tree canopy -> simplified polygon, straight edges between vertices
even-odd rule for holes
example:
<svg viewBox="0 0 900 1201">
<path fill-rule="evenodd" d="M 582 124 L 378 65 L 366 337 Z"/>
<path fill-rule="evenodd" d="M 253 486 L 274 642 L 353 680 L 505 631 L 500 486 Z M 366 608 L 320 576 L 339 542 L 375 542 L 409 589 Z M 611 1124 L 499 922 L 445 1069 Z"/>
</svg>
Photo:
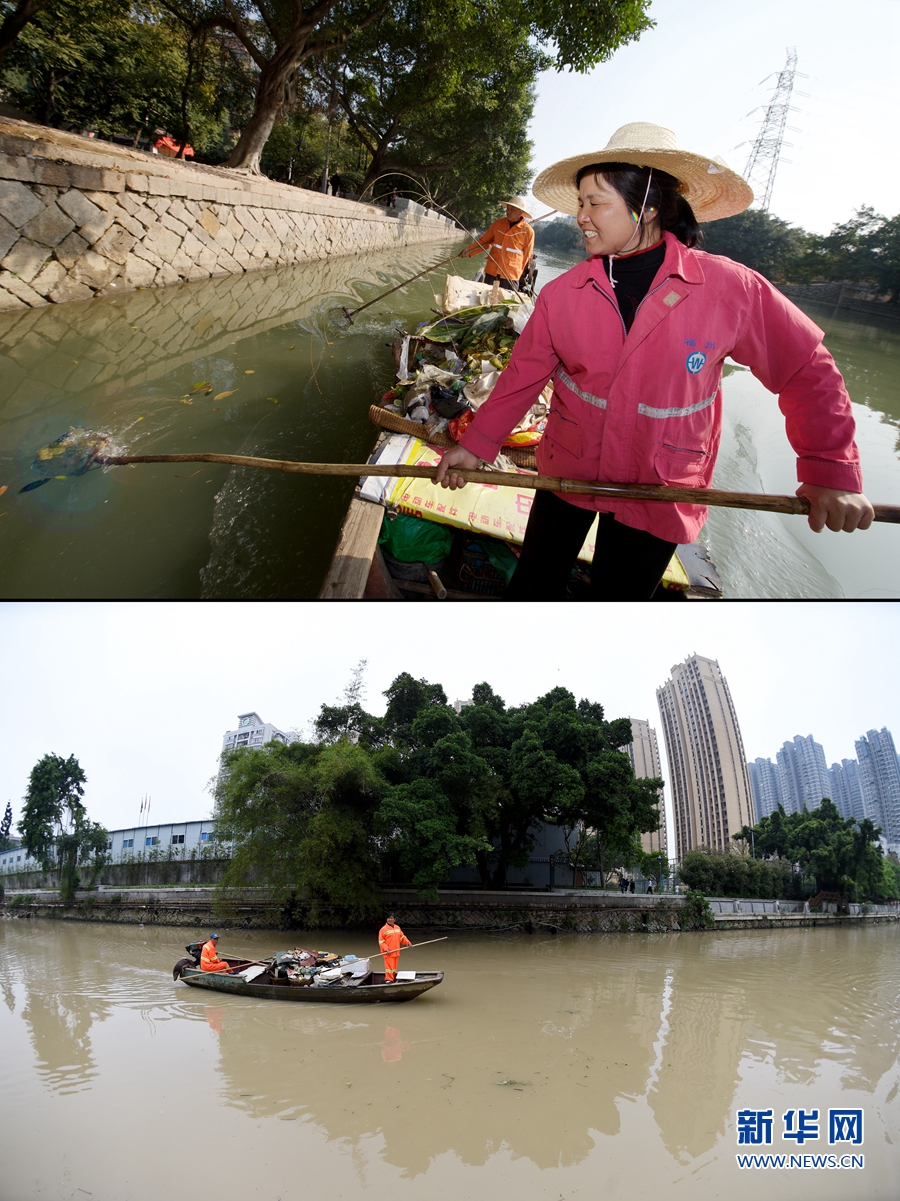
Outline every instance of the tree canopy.
<svg viewBox="0 0 900 1201">
<path fill-rule="evenodd" d="M 538 71 L 550 68 L 586 71 L 653 26 L 641 0 L 449 0 L 137 0 L 0 0 L 0 98 L 48 123 L 134 141 L 166 132 L 193 147 L 198 160 L 253 173 L 265 170 L 288 182 L 319 189 L 330 174 L 340 174 L 345 193 L 381 187 L 443 207 L 462 222 L 481 224 L 495 216 L 497 197 L 525 189 L 530 176 L 528 129 Z"/>
<path fill-rule="evenodd" d="M 884 888 L 889 886 L 879 839 L 880 829 L 869 819 L 843 818 L 831 799 L 825 797 L 816 809 L 786 814 L 782 805 L 752 828 L 746 826 L 733 836 L 747 848 L 752 845 L 756 856 L 777 858 L 796 865 L 802 875 L 814 877 L 819 890 L 837 891 L 856 897 L 878 898 L 885 895 Z"/>
<path fill-rule="evenodd" d="M 605 857 L 635 845 L 642 831 L 657 830 L 660 780 L 636 779 L 623 746 L 632 739 L 629 719 L 606 720 L 602 706 L 558 688 L 528 704 L 510 708 L 486 683 L 474 688 L 472 702 L 456 712 L 441 686 L 402 672 L 384 693 L 388 704 L 381 718 L 363 709 L 358 686 L 346 693 L 342 703 L 322 706 L 316 725 L 317 741 L 226 752 L 216 788 L 216 811 L 222 837 L 235 839 L 235 851 L 226 884 L 266 881 L 284 892 L 301 889 L 315 902 L 341 902 L 358 916 L 376 906 L 379 881 L 412 882 L 424 895 L 433 895 L 455 865 L 474 865 L 484 886 L 503 887 L 511 868 L 527 868 L 536 833 L 543 821 L 594 833 Z"/>
<path fill-rule="evenodd" d="M 29 856 L 40 862 L 44 870 L 52 870 L 55 861 L 60 873 L 60 888 L 64 897 L 70 897 L 78 883 L 76 869 L 79 862 L 93 855 L 94 867 L 98 867 L 107 847 L 108 833 L 102 825 L 89 821 L 82 799 L 86 777 L 78 761 L 71 754 L 67 760 L 55 754 L 46 754 L 32 769 L 22 815 L 18 828 Z"/>
<path fill-rule="evenodd" d="M 7 804 L 2 821 L 0 821 L 0 851 L 5 851 L 11 848 L 13 844 L 10 835 L 13 815 L 12 811 L 11 802 L 7 802 Z"/>
</svg>

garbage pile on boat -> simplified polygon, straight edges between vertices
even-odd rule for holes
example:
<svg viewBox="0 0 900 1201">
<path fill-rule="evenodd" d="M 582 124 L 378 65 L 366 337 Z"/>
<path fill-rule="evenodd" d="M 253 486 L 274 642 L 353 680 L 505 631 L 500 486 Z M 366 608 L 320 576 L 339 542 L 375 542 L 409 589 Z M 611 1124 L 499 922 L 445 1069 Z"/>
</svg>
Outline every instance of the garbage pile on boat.
<svg viewBox="0 0 900 1201">
<path fill-rule="evenodd" d="M 445 430 L 455 441 L 459 441 L 481 404 L 490 396 L 508 362 L 515 342 L 533 311 L 533 300 L 524 296 L 493 303 L 490 293 L 485 298 L 489 303 L 459 307 L 459 298 L 470 299 L 472 284 L 448 276 L 441 316 L 436 320 L 422 322 L 412 334 L 407 334 L 393 346 L 397 365 L 397 382 L 381 400 L 385 408 L 422 425 L 425 440 Z M 546 427 L 552 388 L 550 384 L 505 441 L 507 447 L 535 446 Z"/>
<path fill-rule="evenodd" d="M 352 954 L 339 957 L 329 952 L 311 951 L 297 947 L 292 950 L 279 952 L 268 962 L 269 970 L 276 983 L 323 988 L 359 986 L 371 972 L 368 958 L 360 959 Z"/>
</svg>

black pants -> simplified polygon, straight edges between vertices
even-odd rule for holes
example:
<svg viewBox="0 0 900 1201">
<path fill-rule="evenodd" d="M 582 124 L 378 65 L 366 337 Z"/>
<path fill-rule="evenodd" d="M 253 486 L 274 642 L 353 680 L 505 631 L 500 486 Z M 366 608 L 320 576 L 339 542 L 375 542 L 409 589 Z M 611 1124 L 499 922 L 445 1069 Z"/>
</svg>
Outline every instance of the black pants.
<svg viewBox="0 0 900 1201">
<path fill-rule="evenodd" d="M 496 282 L 502 288 L 516 292 L 520 290 L 518 281 L 511 281 L 505 278 L 490 274 L 484 275 L 484 283 L 493 285 Z"/>
<path fill-rule="evenodd" d="M 538 491 L 535 495 L 525 534 L 521 557 L 505 594 L 508 600 L 563 600 L 567 582 L 595 515 L 594 511 L 572 505 L 550 492 Z M 647 600 L 652 597 L 677 545 L 616 521 L 611 513 L 600 513 L 596 544 L 591 573 L 590 600 Z"/>
</svg>

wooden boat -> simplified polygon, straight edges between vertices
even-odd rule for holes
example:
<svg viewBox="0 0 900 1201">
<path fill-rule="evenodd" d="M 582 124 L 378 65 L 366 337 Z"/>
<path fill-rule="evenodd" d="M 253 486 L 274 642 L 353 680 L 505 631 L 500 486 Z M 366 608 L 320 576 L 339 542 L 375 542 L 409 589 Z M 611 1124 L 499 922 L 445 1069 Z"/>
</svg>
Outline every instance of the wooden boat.
<svg viewBox="0 0 900 1201">
<path fill-rule="evenodd" d="M 188 986 L 244 997 L 300 1002 L 350 1004 L 410 1001 L 440 984 L 443 979 L 443 972 L 399 973 L 397 982 L 386 983 L 384 973 L 369 972 L 360 983 L 348 984 L 346 978 L 339 983 L 325 986 L 306 985 L 278 980 L 273 976 L 271 967 L 266 967 L 255 979 L 248 981 L 237 975 L 203 971 L 193 965 L 183 964 L 178 977 Z M 226 959 L 230 966 L 239 971 L 251 966 L 246 960 Z"/>
<path fill-rule="evenodd" d="M 379 543 L 386 503 L 376 503 L 371 495 L 363 496 L 362 479 L 351 500 L 329 570 L 319 593 L 319 599 L 427 599 L 478 600 L 501 599 L 506 581 L 493 564 L 497 561 L 496 546 L 510 547 L 505 539 L 492 537 L 479 528 L 454 528 L 450 552 L 438 563 L 401 563 L 382 552 Z M 704 546 L 694 543 L 680 547 L 654 600 L 674 600 L 722 597 L 722 584 Z M 456 445 L 445 431 L 428 437 L 423 426 L 387 409 L 386 401 L 369 407 L 370 420 L 382 430 L 368 461 L 373 462 L 386 448 L 386 439 L 403 435 L 434 451 Z M 448 276 L 442 312 L 450 314 L 462 305 L 498 304 L 498 290 Z M 519 470 L 536 471 L 533 448 L 505 448 L 504 452 Z M 422 338 L 413 335 L 401 353 L 399 341 L 393 348 L 399 371 Z M 583 567 L 580 581 L 577 572 L 571 589 L 574 600 L 587 587 L 589 568 Z M 432 498 L 428 506 L 440 511 L 440 502 Z M 503 527 L 494 514 L 490 525 Z M 400 511 L 414 514 L 414 510 L 400 505 Z M 499 298 L 500 303 L 510 295 L 503 292 Z"/>
</svg>

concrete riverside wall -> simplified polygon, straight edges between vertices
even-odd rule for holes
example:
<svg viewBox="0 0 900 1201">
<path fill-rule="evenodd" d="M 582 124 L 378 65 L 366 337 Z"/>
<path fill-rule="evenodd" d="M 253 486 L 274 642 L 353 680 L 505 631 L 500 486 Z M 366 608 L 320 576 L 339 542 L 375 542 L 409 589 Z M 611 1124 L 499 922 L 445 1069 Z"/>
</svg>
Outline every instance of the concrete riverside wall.
<svg viewBox="0 0 900 1201">
<path fill-rule="evenodd" d="M 83 882 L 95 884 L 100 888 L 133 887 L 140 886 L 148 888 L 182 885 L 191 886 L 200 885 L 211 886 L 219 883 L 229 860 L 202 855 L 193 858 L 135 857 L 132 861 L 105 865 L 91 882 L 92 870 L 90 865 L 79 865 L 78 872 Z M 8 872 L 0 875 L 0 886 L 8 894 L 28 892 L 55 892 L 59 886 L 59 872 L 54 870 L 46 872 L 36 870 L 25 872 Z"/>
<path fill-rule="evenodd" d="M 438 901 L 426 901 L 410 889 L 385 889 L 385 900 L 404 927 L 447 931 L 531 931 L 598 933 L 658 933 L 679 930 L 684 896 L 622 896 L 573 891 L 536 893 L 440 891 Z M 7 892 L 1 912 L 8 918 L 42 917 L 66 920 L 158 925 L 219 926 L 230 929 L 312 929 L 308 903 L 298 899 L 285 906 L 266 888 L 248 888 L 232 894 L 220 905 L 211 888 L 132 888 L 119 890 L 110 886 L 77 893 L 73 902 L 61 902 L 57 891 Z M 864 914 L 860 905 L 849 915 L 810 913 L 803 903 L 721 899 L 710 901 L 715 920 L 713 929 L 765 929 L 898 922 L 897 907 L 872 904 Z M 322 906 L 315 925 L 322 928 L 358 926 L 340 906 Z"/>
<path fill-rule="evenodd" d="M 0 310 L 42 306 L 266 268 L 447 239 L 457 227 L 447 218 L 415 205 L 396 210 L 328 196 L 219 168 L 181 162 L 17 120 L 0 117 Z"/>
<path fill-rule="evenodd" d="M 835 313 L 848 311 L 857 312 L 894 321 L 900 320 L 900 305 L 885 303 L 872 299 L 865 289 L 853 285 L 833 281 L 825 283 L 802 285 L 775 285 L 783 294 L 794 301 L 804 299 L 824 304 L 835 306 Z"/>
</svg>

